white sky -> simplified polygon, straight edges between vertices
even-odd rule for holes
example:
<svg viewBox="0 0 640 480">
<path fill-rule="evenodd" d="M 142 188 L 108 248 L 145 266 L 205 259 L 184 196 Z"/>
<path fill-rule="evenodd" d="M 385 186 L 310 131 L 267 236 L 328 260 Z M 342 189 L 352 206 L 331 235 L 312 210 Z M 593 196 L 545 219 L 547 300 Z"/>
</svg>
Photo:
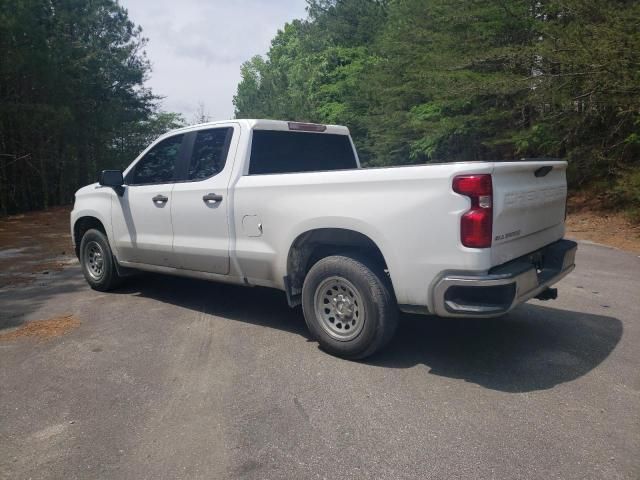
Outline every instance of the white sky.
<svg viewBox="0 0 640 480">
<path fill-rule="evenodd" d="M 206 113 L 214 120 L 233 118 L 232 98 L 240 78 L 240 65 L 254 55 L 266 53 L 275 34 L 287 22 L 297 18 L 306 18 L 306 0 L 120 0 L 121 5 L 128 9 L 130 20 L 143 27 L 143 35 L 149 39 L 146 50 L 154 68 L 147 84 L 155 94 L 166 97 L 162 103 L 163 110 L 182 113 L 188 122 L 192 121 L 200 101 L 204 103 Z"/>
</svg>

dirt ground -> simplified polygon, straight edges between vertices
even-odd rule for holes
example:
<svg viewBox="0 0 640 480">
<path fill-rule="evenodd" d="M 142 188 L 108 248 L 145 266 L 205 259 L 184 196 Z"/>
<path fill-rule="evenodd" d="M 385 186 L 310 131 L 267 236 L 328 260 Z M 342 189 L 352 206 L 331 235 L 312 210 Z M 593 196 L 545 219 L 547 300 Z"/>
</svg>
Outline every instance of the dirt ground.
<svg viewBox="0 0 640 480">
<path fill-rule="evenodd" d="M 47 210 L 0 218 L 0 288 L 9 285 L 29 284 L 42 276 L 61 269 L 74 260 L 75 256 L 71 241 L 69 229 L 69 219 L 70 207 L 56 207 Z"/>
<path fill-rule="evenodd" d="M 622 213 L 611 212 L 594 210 L 592 206 L 581 197 L 574 197 L 569 199 L 569 213 L 566 224 L 568 237 L 580 240 L 586 240 L 638 254 L 640 254 L 640 225 L 631 223 Z"/>
<path fill-rule="evenodd" d="M 69 214 L 72 207 L 56 207 L 47 210 L 11 216 L 0 219 L 0 288 L 10 285 L 28 284 L 51 272 L 60 270 L 65 266 L 75 261 L 69 230 Z M 578 198 L 569 202 L 569 215 L 567 221 L 567 236 L 574 239 L 591 241 L 640 254 L 640 225 L 633 225 L 621 214 L 594 211 Z"/>
<path fill-rule="evenodd" d="M 0 341 L 5 341 L 14 340 L 20 338 L 33 338 L 39 340 L 44 340 L 61 336 L 80 325 L 79 319 L 69 314 L 70 315 L 59 316 L 43 320 L 37 320 L 24 323 L 15 329 L 4 332 L 0 332 Z"/>
</svg>

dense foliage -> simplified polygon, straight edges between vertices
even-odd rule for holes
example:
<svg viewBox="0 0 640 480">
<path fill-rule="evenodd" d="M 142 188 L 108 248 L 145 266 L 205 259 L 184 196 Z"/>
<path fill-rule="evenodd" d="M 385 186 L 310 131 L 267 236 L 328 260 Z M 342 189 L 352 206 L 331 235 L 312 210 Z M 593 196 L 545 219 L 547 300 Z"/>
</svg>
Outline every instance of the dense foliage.
<svg viewBox="0 0 640 480">
<path fill-rule="evenodd" d="M 549 156 L 567 158 L 570 163 L 570 181 L 573 186 L 595 185 L 610 204 L 640 207 L 640 1 L 630 0 L 309 0 L 309 18 L 288 23 L 276 36 L 266 57 L 256 56 L 242 66 L 242 78 L 234 101 L 237 118 L 264 117 L 347 124 L 351 129 L 365 165 L 375 165 Z"/>
<path fill-rule="evenodd" d="M 182 120 L 176 115 L 157 111 L 157 99 L 142 84 L 151 67 L 143 51 L 145 42 L 140 29 L 130 21 L 125 10 L 114 0 L 0 0 L 0 214 L 68 203 L 79 186 L 94 181 L 100 168 L 124 166 L 155 136 L 177 125 Z"/>
</svg>

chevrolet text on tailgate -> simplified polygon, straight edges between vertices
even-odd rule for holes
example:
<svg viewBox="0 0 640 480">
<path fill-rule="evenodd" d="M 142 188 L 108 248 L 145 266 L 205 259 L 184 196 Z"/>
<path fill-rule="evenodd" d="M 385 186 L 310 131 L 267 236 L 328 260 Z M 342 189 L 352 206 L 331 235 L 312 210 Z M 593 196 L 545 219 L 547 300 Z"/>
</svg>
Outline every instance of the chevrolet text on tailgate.
<svg viewBox="0 0 640 480">
<path fill-rule="evenodd" d="M 325 350 L 341 357 L 364 358 L 382 348 L 395 332 L 399 310 L 449 317 L 496 317 L 531 298 L 555 299 L 557 290 L 549 288 L 573 269 L 577 244 L 563 239 L 566 202 L 566 163 L 562 161 L 474 162 L 368 169 L 362 170 L 347 127 L 266 120 L 235 120 L 198 125 L 170 132 L 153 143 L 124 171 L 104 170 L 98 183 L 79 189 L 71 216 L 72 234 L 86 281 L 101 292 L 115 288 L 122 278 L 140 269 L 250 286 L 259 285 L 283 290 L 291 307 L 301 304 L 309 331 Z"/>
</svg>

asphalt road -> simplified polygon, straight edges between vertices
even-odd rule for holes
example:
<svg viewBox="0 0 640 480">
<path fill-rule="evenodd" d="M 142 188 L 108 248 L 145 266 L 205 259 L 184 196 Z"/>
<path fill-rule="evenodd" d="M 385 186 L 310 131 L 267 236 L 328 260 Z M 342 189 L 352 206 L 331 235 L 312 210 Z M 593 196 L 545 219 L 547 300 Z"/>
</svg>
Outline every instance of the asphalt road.
<svg viewBox="0 0 640 480">
<path fill-rule="evenodd" d="M 433 478 L 640 479 L 640 259 L 635 255 L 603 247 L 581 243 L 576 271 L 560 284 L 558 301 L 532 302 L 497 320 L 446 320 L 415 316 L 403 316 L 397 336 L 383 353 L 361 364 L 327 356 L 308 338 L 300 310 L 288 310 L 283 293 L 151 275 L 135 278 L 117 292 L 102 294 L 88 289 L 76 264 L 56 274 L 44 275 L 31 286 L 0 289 L 0 327 L 6 328 L 27 321 L 74 313 L 82 324 L 63 336 L 42 341 L 26 338 L 0 342 L 0 479 L 140 479 L 144 478 L 353 479 Z"/>
</svg>

